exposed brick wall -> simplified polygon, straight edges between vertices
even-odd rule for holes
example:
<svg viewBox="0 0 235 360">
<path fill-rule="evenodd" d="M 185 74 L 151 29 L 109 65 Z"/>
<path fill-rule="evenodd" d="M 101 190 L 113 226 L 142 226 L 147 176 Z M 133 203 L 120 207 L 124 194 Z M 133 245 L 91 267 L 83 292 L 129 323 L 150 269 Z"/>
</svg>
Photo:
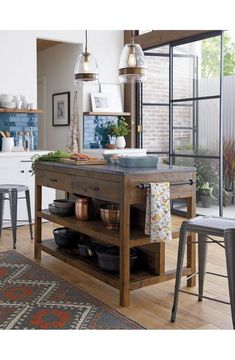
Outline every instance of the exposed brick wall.
<svg viewBox="0 0 235 360">
<path fill-rule="evenodd" d="M 150 151 L 156 151 L 167 152 L 169 147 L 169 110 L 168 106 L 143 106 L 143 147 L 148 149 Z M 148 68 L 147 79 L 143 86 L 143 103 L 169 103 L 169 57 L 160 57 L 146 56 L 146 59 Z M 173 89 L 174 93 L 174 98 L 192 97 L 192 78 L 193 74 L 192 59 L 186 58 L 174 58 L 174 85 Z M 192 126 L 192 108 L 187 106 L 174 106 L 174 126 Z M 176 147 L 184 147 L 191 143 L 191 131 L 187 130 L 174 130 L 174 143 Z"/>
</svg>

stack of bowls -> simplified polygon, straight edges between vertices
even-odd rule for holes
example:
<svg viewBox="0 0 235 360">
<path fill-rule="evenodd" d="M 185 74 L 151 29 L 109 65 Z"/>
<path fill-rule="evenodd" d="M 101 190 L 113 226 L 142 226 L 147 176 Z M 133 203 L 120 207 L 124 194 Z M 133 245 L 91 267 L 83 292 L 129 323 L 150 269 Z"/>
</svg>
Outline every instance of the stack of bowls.
<svg viewBox="0 0 235 360">
<path fill-rule="evenodd" d="M 49 204 L 49 211 L 51 214 L 55 214 L 63 216 L 70 215 L 74 215 L 75 211 L 75 202 L 71 200 L 62 199 L 58 199 L 53 201 L 55 202 L 51 204 Z"/>
<path fill-rule="evenodd" d="M 12 101 L 13 100 L 13 96 L 8 94 L 2 94 L 0 98 L 1 107 L 6 108 L 12 109 L 16 107 L 16 102 Z"/>
</svg>

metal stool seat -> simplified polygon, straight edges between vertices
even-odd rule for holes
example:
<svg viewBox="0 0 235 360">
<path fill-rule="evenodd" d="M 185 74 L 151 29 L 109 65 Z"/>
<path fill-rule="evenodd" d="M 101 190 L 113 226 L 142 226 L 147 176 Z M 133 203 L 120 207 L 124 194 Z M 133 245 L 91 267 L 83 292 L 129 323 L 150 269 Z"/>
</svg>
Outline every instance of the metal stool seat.
<svg viewBox="0 0 235 360">
<path fill-rule="evenodd" d="M 31 213 L 29 188 L 28 187 L 24 185 L 12 184 L 0 184 L 0 237 L 1 235 L 3 221 L 4 205 L 4 200 L 9 200 L 10 206 L 11 219 L 13 239 L 13 247 L 15 250 L 16 246 L 16 240 L 17 218 L 17 203 L 18 199 L 22 199 L 24 198 L 26 199 L 26 203 L 28 215 L 28 218 L 30 234 L 31 239 L 33 239 L 32 220 Z M 23 197 L 18 197 L 18 193 L 20 193 L 21 192 L 25 192 L 25 196 Z M 5 196 L 8 195 L 8 197 Z"/>
<path fill-rule="evenodd" d="M 181 279 L 182 275 L 183 263 L 184 256 L 187 239 L 187 232 L 198 234 L 198 266 L 199 284 L 198 301 L 202 301 L 202 297 L 224 303 L 227 302 L 203 296 L 204 281 L 204 277 L 206 270 L 206 263 L 207 245 L 209 242 L 216 243 L 225 249 L 225 253 L 227 270 L 227 274 L 229 289 L 229 293 L 233 327 L 235 330 L 235 220 L 227 218 L 207 216 L 200 216 L 195 218 L 184 221 L 181 226 L 180 231 L 176 275 L 174 297 L 172 311 L 171 321 L 175 322 L 178 306 L 179 296 Z M 223 237 L 224 239 L 220 241 L 211 238 L 210 236 L 214 236 Z M 213 275 L 224 276 L 219 274 L 209 273 Z"/>
<path fill-rule="evenodd" d="M 27 186 L 23 185 L 7 184 L 0 184 L 0 193 L 9 193 L 9 191 L 16 190 L 18 192 L 26 191 L 29 190 Z"/>
</svg>

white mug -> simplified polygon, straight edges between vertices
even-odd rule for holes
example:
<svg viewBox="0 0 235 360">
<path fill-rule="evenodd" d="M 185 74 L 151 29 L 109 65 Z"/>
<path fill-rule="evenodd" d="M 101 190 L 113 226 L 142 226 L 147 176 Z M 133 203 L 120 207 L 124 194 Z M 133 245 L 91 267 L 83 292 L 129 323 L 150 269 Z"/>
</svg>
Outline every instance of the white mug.
<svg viewBox="0 0 235 360">
<path fill-rule="evenodd" d="M 14 147 L 14 137 L 3 137 L 2 140 L 2 152 L 11 152 L 13 147 Z"/>
<path fill-rule="evenodd" d="M 16 104 L 16 108 L 19 109 L 23 108 L 22 107 L 22 101 L 21 100 L 17 100 Z"/>
</svg>

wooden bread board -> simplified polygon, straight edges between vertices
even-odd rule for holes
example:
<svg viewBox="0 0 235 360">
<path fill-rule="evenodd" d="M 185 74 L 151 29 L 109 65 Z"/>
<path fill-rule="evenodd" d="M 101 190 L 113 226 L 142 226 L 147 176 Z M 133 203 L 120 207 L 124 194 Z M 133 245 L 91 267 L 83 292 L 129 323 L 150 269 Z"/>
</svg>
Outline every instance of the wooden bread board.
<svg viewBox="0 0 235 360">
<path fill-rule="evenodd" d="M 102 159 L 98 159 L 82 160 L 74 160 L 65 158 L 63 158 L 59 160 L 61 162 L 69 164 L 78 165 L 105 165 L 107 164 L 107 160 Z"/>
</svg>

